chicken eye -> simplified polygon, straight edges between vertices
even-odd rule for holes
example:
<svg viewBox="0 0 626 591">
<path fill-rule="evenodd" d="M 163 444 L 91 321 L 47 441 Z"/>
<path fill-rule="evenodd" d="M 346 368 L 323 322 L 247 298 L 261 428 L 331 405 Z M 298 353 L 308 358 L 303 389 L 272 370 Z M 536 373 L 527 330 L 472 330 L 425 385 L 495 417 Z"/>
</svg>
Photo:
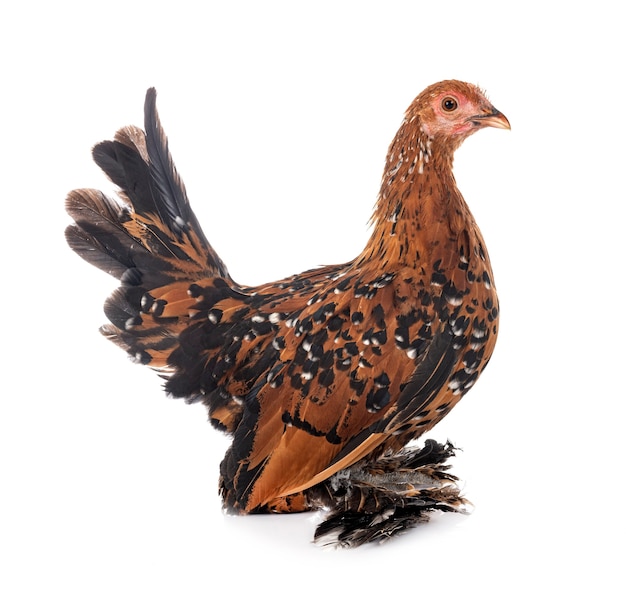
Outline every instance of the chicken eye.
<svg viewBox="0 0 626 591">
<path fill-rule="evenodd" d="M 447 97 L 442 100 L 441 106 L 442 104 L 442 109 L 447 112 L 451 112 L 457 109 L 458 105 L 458 104 L 457 100 L 452 97 Z"/>
</svg>

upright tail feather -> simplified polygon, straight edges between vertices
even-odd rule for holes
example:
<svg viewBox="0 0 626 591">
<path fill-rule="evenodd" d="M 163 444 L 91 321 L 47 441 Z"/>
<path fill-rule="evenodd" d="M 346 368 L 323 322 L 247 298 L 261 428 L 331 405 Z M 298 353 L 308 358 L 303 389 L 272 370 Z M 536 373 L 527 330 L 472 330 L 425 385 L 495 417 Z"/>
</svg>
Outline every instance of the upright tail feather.
<svg viewBox="0 0 626 591">
<path fill-rule="evenodd" d="M 93 189 L 71 191 L 66 202 L 66 209 L 76 223 L 66 229 L 66 238 L 71 248 L 85 260 L 120 280 L 121 285 L 105 302 L 105 312 L 113 326 L 103 327 L 103 332 L 132 354 L 145 350 L 144 345 L 136 346 L 138 340 L 159 336 L 163 340 L 164 328 L 150 327 L 135 328 L 141 323 L 140 314 L 146 304 L 146 293 L 157 288 L 214 277 L 230 278 L 227 269 L 206 238 L 190 206 L 184 185 L 178 174 L 169 151 L 167 138 L 162 129 L 156 108 L 156 91 L 152 88 L 147 91 L 145 106 L 145 132 L 131 125 L 118 131 L 113 141 L 102 142 L 93 148 L 93 159 L 119 188 L 118 198 L 111 198 Z"/>
</svg>

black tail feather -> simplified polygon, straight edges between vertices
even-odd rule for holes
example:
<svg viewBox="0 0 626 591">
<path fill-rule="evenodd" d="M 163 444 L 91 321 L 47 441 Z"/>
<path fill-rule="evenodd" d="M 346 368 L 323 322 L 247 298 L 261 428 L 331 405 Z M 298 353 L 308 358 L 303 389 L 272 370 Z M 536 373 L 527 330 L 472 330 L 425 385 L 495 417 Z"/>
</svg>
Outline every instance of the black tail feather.
<svg viewBox="0 0 626 591">
<path fill-rule="evenodd" d="M 170 230 L 180 237 L 183 230 L 189 226 L 207 243 L 206 239 L 203 234 L 188 201 L 185 186 L 177 171 L 169 150 L 168 140 L 161 125 L 156 106 L 156 91 L 153 87 L 147 91 L 144 112 L 144 121 L 146 132 L 146 145 L 150 166 L 151 179 L 161 198 L 158 206 L 163 208 L 164 218 L 168 220 Z"/>
<path fill-rule="evenodd" d="M 188 316 L 184 308 L 189 285 L 216 277 L 231 279 L 227 269 L 204 235 L 191 208 L 184 185 L 175 167 L 156 108 L 156 90 L 148 89 L 145 103 L 145 132 L 134 126 L 123 127 L 116 134 L 114 140 L 101 142 L 93 148 L 93 159 L 120 190 L 115 198 L 108 197 L 99 191 L 88 189 L 72 191 L 67 197 L 66 208 L 75 223 L 66 229 L 66 238 L 70 247 L 85 260 L 115 277 L 122 283 L 106 300 L 104 310 L 111 323 L 101 328 L 104 334 L 142 362 L 163 368 L 179 334 L 187 326 Z M 170 302 L 176 310 L 173 316 L 161 317 L 159 305 L 151 294 L 166 289 L 170 295 L 175 293 Z M 147 309 L 143 302 L 153 303 Z"/>
<path fill-rule="evenodd" d="M 65 234 L 66 239 L 70 247 L 86 261 L 121 280 L 127 270 L 135 266 L 132 256 L 132 239 L 122 225 L 128 218 L 128 211 L 121 206 L 117 201 L 110 199 L 100 192 L 93 190 L 77 190 L 71 192 L 66 199 L 66 211 L 76 220 L 76 225 L 67 226 Z"/>
<path fill-rule="evenodd" d="M 229 277 L 228 271 L 205 237 L 190 206 L 184 185 L 178 174 L 169 150 L 167 138 L 161 126 L 156 108 L 156 91 L 152 88 L 147 91 L 145 106 L 145 133 L 136 127 L 125 127 L 118 131 L 114 140 L 101 142 L 93 148 L 93 159 L 120 190 L 115 200 L 96 190 L 74 190 L 67 198 L 66 209 L 76 222 L 66 230 L 66 237 L 70 247 L 86 260 L 126 283 L 141 285 L 148 290 L 179 280 L 194 280 L 212 276 Z"/>
</svg>

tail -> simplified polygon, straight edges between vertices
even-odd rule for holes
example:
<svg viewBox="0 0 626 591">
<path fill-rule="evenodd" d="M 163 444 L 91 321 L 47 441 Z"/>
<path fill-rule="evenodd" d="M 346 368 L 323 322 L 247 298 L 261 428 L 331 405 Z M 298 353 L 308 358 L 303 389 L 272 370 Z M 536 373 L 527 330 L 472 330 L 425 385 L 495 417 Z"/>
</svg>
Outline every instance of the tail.
<svg viewBox="0 0 626 591">
<path fill-rule="evenodd" d="M 318 527 L 315 533 L 316 544 L 343 547 L 355 547 L 368 542 L 383 542 L 406 529 L 427 521 L 431 512 L 437 510 L 447 512 L 464 512 L 468 503 L 461 495 L 456 483 L 457 478 L 447 472 L 450 466 L 446 462 L 454 453 L 455 449 L 449 442 L 444 445 L 430 439 L 425 442 L 424 448 L 411 448 L 374 460 L 366 459 L 334 475 L 326 481 L 308 491 L 309 501 L 313 506 L 322 506 L 329 510 L 327 517 Z"/>
<path fill-rule="evenodd" d="M 114 141 L 104 141 L 93 148 L 93 159 L 119 188 L 118 198 L 111 198 L 96 190 L 74 190 L 67 196 L 66 208 L 75 223 L 66 229 L 66 238 L 70 247 L 85 260 L 120 280 L 121 286 L 106 300 L 104 310 L 111 324 L 102 328 L 103 333 L 143 363 L 162 368 L 166 367 L 173 338 L 187 324 L 183 318 L 173 319 L 170 313 L 167 323 L 160 307 L 159 294 L 168 292 L 168 302 L 174 313 L 185 311 L 190 283 L 212 277 L 230 278 L 226 268 L 204 235 L 189 203 L 184 185 L 178 174 L 169 151 L 167 138 L 161 126 L 156 108 L 156 91 L 152 88 L 147 91 L 145 103 L 145 132 L 135 127 L 126 127 L 117 132 Z M 171 295 L 176 289 L 182 290 L 178 298 Z M 145 312 L 152 312 L 147 323 Z"/>
</svg>

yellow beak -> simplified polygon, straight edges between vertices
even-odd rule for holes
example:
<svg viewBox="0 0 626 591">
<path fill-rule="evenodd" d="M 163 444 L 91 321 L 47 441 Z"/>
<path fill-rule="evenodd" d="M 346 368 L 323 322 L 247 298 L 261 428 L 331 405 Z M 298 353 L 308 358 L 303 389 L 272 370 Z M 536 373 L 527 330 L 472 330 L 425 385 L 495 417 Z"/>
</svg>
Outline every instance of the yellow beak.
<svg viewBox="0 0 626 591">
<path fill-rule="evenodd" d="M 470 118 L 474 125 L 483 126 L 487 126 L 497 128 L 510 130 L 511 128 L 510 124 L 506 116 L 494 108 L 492 111 L 483 115 L 478 115 Z"/>
</svg>

